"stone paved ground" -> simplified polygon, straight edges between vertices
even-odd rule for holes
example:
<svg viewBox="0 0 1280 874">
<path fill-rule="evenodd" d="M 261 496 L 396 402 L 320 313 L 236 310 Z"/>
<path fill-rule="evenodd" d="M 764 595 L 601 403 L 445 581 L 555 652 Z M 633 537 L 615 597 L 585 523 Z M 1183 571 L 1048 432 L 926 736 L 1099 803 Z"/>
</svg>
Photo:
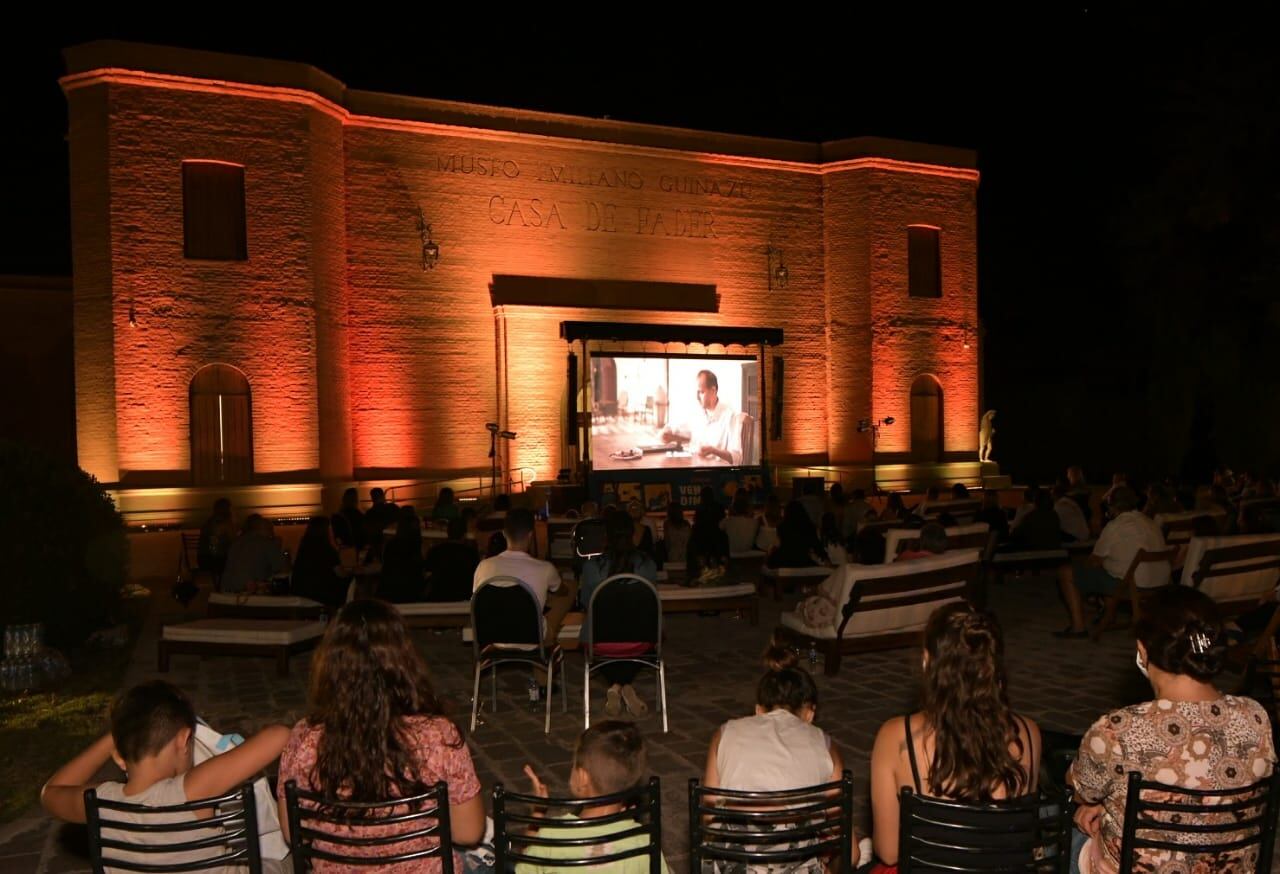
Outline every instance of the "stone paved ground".
<svg viewBox="0 0 1280 874">
<path fill-rule="evenodd" d="M 778 617 L 779 605 L 765 601 L 759 627 L 730 616 L 679 615 L 667 618 L 670 732 L 664 736 L 656 712 L 644 719 L 652 769 L 663 780 L 664 850 L 675 872 L 686 868 L 687 840 L 685 813 L 688 778 L 701 775 L 709 736 L 722 721 L 751 712 L 759 656 Z M 1017 579 L 991 591 L 991 603 L 1005 626 L 1012 699 L 1017 707 L 1045 727 L 1079 734 L 1105 710 L 1142 699 L 1150 690 L 1133 666 L 1133 645 L 1126 631 L 1112 631 L 1100 643 L 1054 640 L 1048 632 L 1065 624 L 1052 578 Z M 469 741 L 486 793 L 496 780 L 524 789 L 521 767 L 531 763 L 555 792 L 565 792 L 572 747 L 581 726 L 581 657 L 568 657 L 569 712 L 563 714 L 555 701 L 551 735 L 543 735 L 541 710 L 530 712 L 524 678 L 514 668 L 500 681 L 498 712 L 488 713 Z M 914 706 L 920 653 L 906 649 L 847 658 L 838 677 L 828 678 L 815 669 L 821 700 L 818 722 L 834 736 L 855 779 L 856 819 L 867 827 L 867 766 L 874 734 L 883 721 Z M 248 734 L 269 721 L 292 723 L 304 712 L 308 654 L 294 657 L 289 679 L 276 678 L 273 660 L 175 657 L 169 678 L 192 693 L 203 716 L 218 729 Z M 52 823 L 36 812 L 0 830 L 0 872 L 63 872 L 87 870 L 80 830 Z M 469 705 L 471 651 L 455 633 L 418 632 L 418 644 L 431 665 L 437 689 L 451 704 L 464 729 Z M 159 622 L 181 619 L 180 608 L 159 596 L 123 684 L 155 677 L 155 641 Z M 638 687 L 654 705 L 654 682 L 642 676 Z M 597 683 L 593 713 L 602 717 L 603 692 Z"/>
</svg>

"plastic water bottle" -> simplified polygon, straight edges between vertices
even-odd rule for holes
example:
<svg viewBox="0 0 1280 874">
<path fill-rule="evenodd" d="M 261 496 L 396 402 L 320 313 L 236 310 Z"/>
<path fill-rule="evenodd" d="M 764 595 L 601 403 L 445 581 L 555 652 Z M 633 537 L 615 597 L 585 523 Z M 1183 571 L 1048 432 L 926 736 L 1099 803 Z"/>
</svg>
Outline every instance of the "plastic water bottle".
<svg viewBox="0 0 1280 874">
<path fill-rule="evenodd" d="M 816 666 L 818 659 L 818 652 L 815 643 L 811 641 L 808 648 L 807 657 L 811 667 Z"/>
<path fill-rule="evenodd" d="M 540 699 L 540 689 L 538 684 L 535 679 L 531 676 L 528 681 L 527 689 L 531 710 L 536 710 Z"/>
</svg>

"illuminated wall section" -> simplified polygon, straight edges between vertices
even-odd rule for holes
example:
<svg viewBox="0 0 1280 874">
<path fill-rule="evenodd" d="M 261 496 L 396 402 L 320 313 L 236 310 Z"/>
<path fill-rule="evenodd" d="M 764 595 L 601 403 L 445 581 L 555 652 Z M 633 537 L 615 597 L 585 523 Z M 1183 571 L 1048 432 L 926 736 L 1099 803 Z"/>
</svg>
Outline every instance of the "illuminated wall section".
<svg viewBox="0 0 1280 874">
<path fill-rule="evenodd" d="M 976 171 L 902 164 L 858 171 L 866 176 L 871 303 L 872 416 L 878 419 L 893 416 L 896 424 L 882 429 L 877 450 L 887 456 L 910 453 L 911 384 L 921 374 L 931 374 L 940 381 L 943 394 L 944 453 L 975 453 L 978 447 L 977 285 Z M 909 297 L 907 229 L 911 224 L 939 227 L 942 296 L 938 298 Z"/>
</svg>

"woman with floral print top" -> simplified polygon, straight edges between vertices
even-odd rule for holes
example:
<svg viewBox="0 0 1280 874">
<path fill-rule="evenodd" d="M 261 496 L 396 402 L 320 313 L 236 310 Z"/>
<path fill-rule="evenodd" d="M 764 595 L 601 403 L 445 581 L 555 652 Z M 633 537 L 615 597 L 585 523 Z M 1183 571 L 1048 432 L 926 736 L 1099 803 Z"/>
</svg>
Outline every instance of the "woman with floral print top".
<svg viewBox="0 0 1280 874">
<path fill-rule="evenodd" d="M 1137 667 L 1150 680 L 1156 699 L 1118 710 L 1099 719 L 1085 736 L 1070 775 L 1079 804 L 1072 870 L 1089 874 L 1114 874 L 1118 872 L 1129 771 L 1141 772 L 1143 779 L 1186 789 L 1239 789 L 1270 775 L 1275 761 L 1269 718 L 1257 701 L 1219 693 L 1212 680 L 1222 667 L 1224 651 L 1218 642 L 1222 628 L 1213 601 L 1197 590 L 1176 586 L 1158 594 L 1137 625 Z M 1222 874 L 1255 871 L 1257 848 L 1215 853 L 1195 852 L 1193 834 L 1151 834 L 1157 839 L 1189 844 L 1187 852 L 1140 848 L 1133 870 L 1155 874 Z M 1221 824 L 1224 814 L 1170 814 L 1199 824 Z M 1214 835 L 1215 843 L 1250 836 L 1250 831 Z M 1155 792 L 1149 800 L 1162 800 Z"/>
</svg>

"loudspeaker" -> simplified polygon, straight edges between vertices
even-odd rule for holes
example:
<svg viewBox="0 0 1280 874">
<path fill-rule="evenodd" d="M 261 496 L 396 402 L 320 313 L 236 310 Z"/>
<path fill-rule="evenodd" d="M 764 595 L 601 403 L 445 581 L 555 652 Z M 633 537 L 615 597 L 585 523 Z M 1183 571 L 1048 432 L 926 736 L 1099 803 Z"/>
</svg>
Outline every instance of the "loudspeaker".
<svg viewBox="0 0 1280 874">
<path fill-rule="evenodd" d="M 784 369 L 783 357 L 778 356 L 773 359 L 773 374 L 770 419 L 770 439 L 777 440 L 782 439 L 783 425 Z"/>
<path fill-rule="evenodd" d="M 578 446 L 578 418 L 577 401 L 578 387 L 577 356 L 571 351 L 568 356 L 567 373 L 568 394 L 567 411 L 567 432 L 569 446 Z"/>
</svg>

